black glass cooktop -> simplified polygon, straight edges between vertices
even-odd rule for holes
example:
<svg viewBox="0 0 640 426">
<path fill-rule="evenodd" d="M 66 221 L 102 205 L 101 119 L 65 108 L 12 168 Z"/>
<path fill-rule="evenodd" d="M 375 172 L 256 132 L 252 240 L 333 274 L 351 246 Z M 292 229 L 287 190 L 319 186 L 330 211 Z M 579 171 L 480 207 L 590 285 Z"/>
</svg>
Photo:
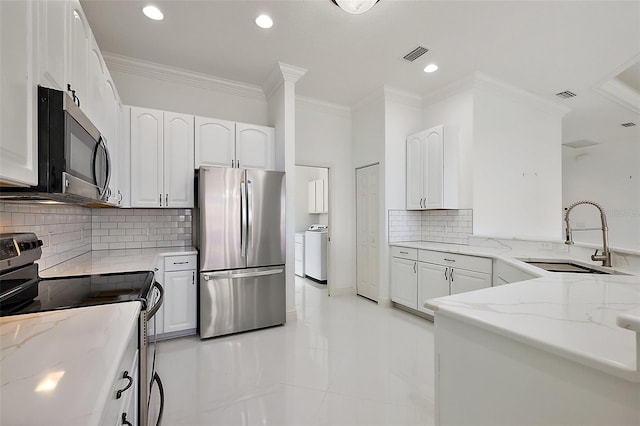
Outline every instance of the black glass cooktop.
<svg viewBox="0 0 640 426">
<path fill-rule="evenodd" d="M 35 298 L 12 303 L 0 303 L 0 316 L 32 313 L 114 303 L 133 301 L 140 301 L 146 304 L 146 298 L 153 283 L 153 272 L 133 272 L 53 278 L 47 278 L 39 279 L 37 284 L 38 290 Z"/>
</svg>

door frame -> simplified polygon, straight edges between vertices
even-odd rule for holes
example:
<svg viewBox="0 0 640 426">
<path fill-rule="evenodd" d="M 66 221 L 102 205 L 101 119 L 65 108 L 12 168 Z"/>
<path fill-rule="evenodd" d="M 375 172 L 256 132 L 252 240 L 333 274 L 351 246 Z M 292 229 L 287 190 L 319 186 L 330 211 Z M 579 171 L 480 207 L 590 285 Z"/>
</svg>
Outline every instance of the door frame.
<svg viewBox="0 0 640 426">
<path fill-rule="evenodd" d="M 354 228 L 355 232 L 355 236 L 354 240 L 355 244 L 355 251 L 354 255 L 355 259 L 355 294 L 359 296 L 357 287 L 358 283 L 358 240 L 358 186 L 357 175 L 358 171 L 367 168 L 377 166 L 378 168 L 378 180 L 377 184 L 378 192 L 378 210 L 380 207 L 380 187 L 381 189 L 380 180 L 380 162 L 374 162 L 362 166 L 354 167 L 354 187 L 355 201 L 354 205 L 355 215 L 355 224 Z M 376 300 L 373 302 L 379 303 L 380 281 L 380 269 L 378 265 L 377 271 L 378 277 L 378 294 Z M 378 214 L 377 232 L 379 233 L 380 229 L 380 214 Z M 378 255 L 380 258 L 380 245 L 378 248 Z M 379 237 L 377 241 L 381 241 Z M 361 296 L 370 299 L 365 296 Z"/>
</svg>

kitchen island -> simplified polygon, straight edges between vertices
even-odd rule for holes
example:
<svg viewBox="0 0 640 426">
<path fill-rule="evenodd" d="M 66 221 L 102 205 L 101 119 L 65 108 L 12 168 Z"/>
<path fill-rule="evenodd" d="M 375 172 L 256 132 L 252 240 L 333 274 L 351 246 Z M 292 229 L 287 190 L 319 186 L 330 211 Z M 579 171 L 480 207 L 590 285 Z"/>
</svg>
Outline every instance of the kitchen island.
<svg viewBox="0 0 640 426">
<path fill-rule="evenodd" d="M 640 277 L 632 276 L 551 273 L 536 279 L 429 300 L 424 305 L 434 311 L 436 388 L 436 424 L 568 424 L 639 425 L 640 418 Z"/>
<path fill-rule="evenodd" d="M 116 424 L 125 401 L 135 401 L 134 390 L 135 386 L 116 401 L 114 397 L 114 386 L 120 389 L 126 387 L 127 381 L 122 379 L 121 365 L 126 364 L 128 368 L 137 362 L 137 331 L 140 302 L 128 302 L 23 315 L 0 317 L 0 356 L 2 363 L 0 390 L 0 425 L 81 425 Z M 129 418 L 134 422 L 136 417 L 133 413 Z M 133 371 L 128 371 L 131 376 L 136 377 Z"/>
</svg>

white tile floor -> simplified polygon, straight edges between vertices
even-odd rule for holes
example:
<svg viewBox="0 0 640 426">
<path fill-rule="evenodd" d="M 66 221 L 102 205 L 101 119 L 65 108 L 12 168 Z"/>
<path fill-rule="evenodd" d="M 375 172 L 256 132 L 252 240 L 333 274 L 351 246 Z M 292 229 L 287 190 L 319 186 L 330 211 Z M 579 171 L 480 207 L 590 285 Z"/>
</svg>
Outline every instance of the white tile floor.
<svg viewBox="0 0 640 426">
<path fill-rule="evenodd" d="M 357 296 L 327 297 L 327 287 L 296 277 L 296 304 L 298 321 L 278 327 L 201 341 L 197 336 L 162 342 L 158 345 L 158 369 L 163 379 L 166 397 L 163 425 L 395 425 L 432 424 L 434 415 L 433 346 L 433 330 L 432 323 L 399 310 L 382 308 L 370 301 Z"/>
</svg>

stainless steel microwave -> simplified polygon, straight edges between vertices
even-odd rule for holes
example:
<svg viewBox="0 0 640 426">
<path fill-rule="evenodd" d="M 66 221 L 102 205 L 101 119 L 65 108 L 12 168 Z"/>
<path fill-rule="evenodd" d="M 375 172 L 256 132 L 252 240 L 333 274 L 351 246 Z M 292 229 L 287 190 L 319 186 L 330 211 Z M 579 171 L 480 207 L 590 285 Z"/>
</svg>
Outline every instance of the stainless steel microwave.
<svg viewBox="0 0 640 426">
<path fill-rule="evenodd" d="M 106 204 L 110 194 L 109 184 L 112 166 L 105 139 L 81 110 L 73 98 L 63 91 L 43 87 L 39 87 L 37 103 L 38 113 L 38 185 L 27 188 L 0 188 L 0 198 L 51 200 L 79 204 Z"/>
</svg>

